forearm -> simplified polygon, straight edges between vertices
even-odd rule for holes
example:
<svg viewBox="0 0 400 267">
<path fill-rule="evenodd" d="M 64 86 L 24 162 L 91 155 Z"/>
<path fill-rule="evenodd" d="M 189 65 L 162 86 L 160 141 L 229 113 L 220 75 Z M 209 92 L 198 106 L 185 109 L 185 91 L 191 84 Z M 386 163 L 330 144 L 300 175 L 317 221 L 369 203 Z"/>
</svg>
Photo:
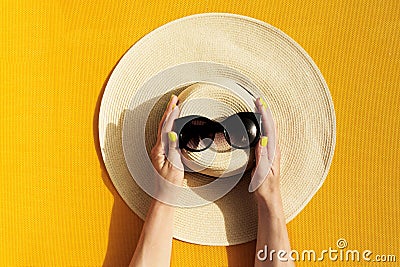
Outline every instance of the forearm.
<svg viewBox="0 0 400 267">
<path fill-rule="evenodd" d="M 153 200 L 145 221 L 138 244 L 133 257 L 129 266 L 169 266 L 171 254 L 173 230 L 174 208 L 157 200 Z"/>
<path fill-rule="evenodd" d="M 284 216 L 280 192 L 272 192 L 265 197 L 257 197 L 258 207 L 258 229 L 255 260 L 255 266 L 294 266 L 294 262 L 290 260 L 289 255 L 291 249 Z M 288 259 L 288 261 L 282 261 L 278 258 L 278 254 L 282 258 Z M 285 251 L 286 253 L 280 251 Z"/>
</svg>

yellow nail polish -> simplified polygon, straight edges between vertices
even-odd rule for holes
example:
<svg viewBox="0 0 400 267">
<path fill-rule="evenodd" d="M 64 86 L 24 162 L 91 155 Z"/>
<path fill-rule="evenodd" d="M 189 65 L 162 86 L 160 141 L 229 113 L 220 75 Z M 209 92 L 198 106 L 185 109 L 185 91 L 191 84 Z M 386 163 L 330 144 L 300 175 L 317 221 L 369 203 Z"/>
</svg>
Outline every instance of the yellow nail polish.
<svg viewBox="0 0 400 267">
<path fill-rule="evenodd" d="M 172 132 L 168 132 L 168 137 L 170 141 L 175 142 L 177 138 L 177 136 L 175 132 L 171 131 Z"/>
<path fill-rule="evenodd" d="M 172 94 L 168 103 L 167 105 L 168 107 L 171 102 L 174 96 L 174 94 Z"/>
<path fill-rule="evenodd" d="M 260 101 L 265 109 L 267 109 L 267 107 L 268 107 L 266 102 L 265 102 L 263 98 L 260 97 Z"/>
<path fill-rule="evenodd" d="M 268 137 L 267 136 L 263 136 L 262 138 L 261 136 L 260 143 L 261 147 L 266 147 L 266 146 L 268 142 Z"/>
</svg>

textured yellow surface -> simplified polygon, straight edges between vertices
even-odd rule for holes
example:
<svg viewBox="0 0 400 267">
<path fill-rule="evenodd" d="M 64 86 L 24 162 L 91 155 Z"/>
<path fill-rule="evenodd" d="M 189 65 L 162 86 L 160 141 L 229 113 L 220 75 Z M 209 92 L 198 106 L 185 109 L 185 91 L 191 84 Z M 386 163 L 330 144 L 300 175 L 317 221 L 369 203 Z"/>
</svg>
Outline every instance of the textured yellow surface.
<svg viewBox="0 0 400 267">
<path fill-rule="evenodd" d="M 317 251 L 336 247 L 337 238 L 346 238 L 349 249 L 370 250 L 377 254 L 397 254 L 397 263 L 369 263 L 368 266 L 396 266 L 400 260 L 400 107 L 400 1 L 389 1 L 251 1 L 2 1 L 0 9 L 0 115 L 0 266 L 21 265 L 50 266 L 73 265 L 85 266 L 110 265 L 125 265 L 131 257 L 143 223 L 125 205 L 111 185 L 97 154 L 96 118 L 103 85 L 112 69 L 124 52 L 141 37 L 157 27 L 182 16 L 205 12 L 228 12 L 246 15 L 265 21 L 281 29 L 302 45 L 315 61 L 325 77 L 332 94 L 337 116 L 337 146 L 331 169 L 326 182 L 307 206 L 288 226 L 292 247 L 297 250 L 312 249 Z M 226 248 L 194 245 L 174 240 L 172 266 L 249 266 L 253 263 L 254 242 Z M 364 266 L 365 262 L 301 262 L 296 266 Z"/>
</svg>

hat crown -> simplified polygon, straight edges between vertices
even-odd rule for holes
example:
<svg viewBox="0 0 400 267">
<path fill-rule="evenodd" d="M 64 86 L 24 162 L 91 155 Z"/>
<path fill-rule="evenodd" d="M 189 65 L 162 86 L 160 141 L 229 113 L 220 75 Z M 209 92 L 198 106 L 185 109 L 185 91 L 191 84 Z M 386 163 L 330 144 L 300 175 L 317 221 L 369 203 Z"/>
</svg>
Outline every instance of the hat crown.
<svg viewBox="0 0 400 267">
<path fill-rule="evenodd" d="M 239 112 L 254 112 L 255 109 L 253 97 L 243 88 L 233 83 L 228 87 L 206 82 L 199 82 L 191 85 L 186 88 L 178 95 L 180 112 L 180 117 L 195 115 L 205 117 L 217 121 L 221 121 L 230 116 Z M 248 164 L 248 162 L 252 162 L 253 156 L 250 150 L 234 149 L 227 142 L 222 134 L 216 134 L 213 144 L 210 148 L 200 152 L 192 152 L 183 150 L 184 164 L 194 171 L 214 177 L 229 176 L 242 172 L 246 169 L 252 168 L 254 164 Z"/>
</svg>

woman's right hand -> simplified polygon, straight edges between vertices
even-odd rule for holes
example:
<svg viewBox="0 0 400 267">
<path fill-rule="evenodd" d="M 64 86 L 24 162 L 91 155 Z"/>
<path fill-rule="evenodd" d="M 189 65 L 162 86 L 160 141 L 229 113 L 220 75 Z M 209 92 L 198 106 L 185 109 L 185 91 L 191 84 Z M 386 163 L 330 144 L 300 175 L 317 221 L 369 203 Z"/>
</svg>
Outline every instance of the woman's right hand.
<svg viewBox="0 0 400 267">
<path fill-rule="evenodd" d="M 271 198 L 280 197 L 280 158 L 281 158 L 279 145 L 276 145 L 276 152 L 274 160 L 270 169 L 264 179 L 264 181 L 258 188 L 255 192 L 257 198 L 265 200 Z M 256 165 L 255 170 L 259 170 L 262 174 L 261 175 L 265 174 L 266 170 L 262 170 L 263 166 L 265 166 L 265 161 L 267 161 L 267 151 L 266 153 L 267 148 L 266 146 L 262 146 L 260 141 L 256 149 Z M 253 175 L 260 175 L 254 172 Z"/>
<path fill-rule="evenodd" d="M 272 147 L 268 145 L 268 136 L 262 136 L 256 147 L 255 151 L 256 165 L 253 170 L 252 174 L 252 178 L 250 186 L 255 189 L 255 193 L 258 199 L 266 199 L 278 197 L 280 198 L 280 149 L 278 143 L 278 134 L 276 130 L 276 140 L 274 137 L 274 142 L 276 142 L 275 154 L 272 161 L 272 153 L 267 149 Z M 267 107 L 264 101 L 260 98 L 258 98 L 255 103 L 259 113 L 262 115 L 262 122 L 264 133 L 268 133 L 272 129 L 266 129 L 266 125 L 273 125 L 272 117 L 267 112 Z"/>
</svg>

